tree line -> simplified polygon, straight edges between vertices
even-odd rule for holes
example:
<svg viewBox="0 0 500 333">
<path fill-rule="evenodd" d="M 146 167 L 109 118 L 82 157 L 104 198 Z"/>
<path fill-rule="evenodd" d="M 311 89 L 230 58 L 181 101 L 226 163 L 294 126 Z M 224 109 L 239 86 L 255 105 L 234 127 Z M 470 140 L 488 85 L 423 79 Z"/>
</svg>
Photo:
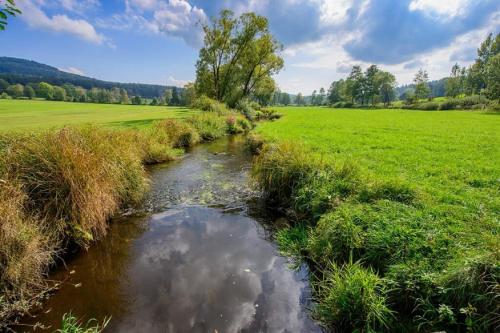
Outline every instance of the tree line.
<svg viewBox="0 0 500 333">
<path fill-rule="evenodd" d="M 403 86 L 398 88 L 395 77 L 392 73 L 382 70 L 376 65 L 371 65 L 365 71 L 358 65 L 353 66 L 349 75 L 345 78 L 333 82 L 326 93 L 324 87 L 318 91 L 314 90 L 311 96 L 305 97 L 300 93 L 295 97 L 278 91 L 272 100 L 273 104 L 287 105 L 292 104 L 299 105 L 330 105 L 343 107 L 364 106 L 373 106 L 381 103 L 386 107 L 398 99 L 403 100 L 406 105 L 416 105 L 425 100 L 429 101 L 436 97 L 446 96 L 452 98 L 477 96 L 477 100 L 484 104 L 487 99 L 491 101 L 500 101 L 500 34 L 489 34 L 486 40 L 482 42 L 477 52 L 477 58 L 471 66 L 467 67 L 456 64 L 452 67 L 450 76 L 436 81 L 429 81 L 428 71 L 420 68 L 415 75 L 412 84 Z M 457 107 L 461 102 L 457 101 Z"/>
<path fill-rule="evenodd" d="M 188 84 L 182 89 L 176 87 L 170 88 L 166 88 L 161 96 L 157 98 L 147 99 L 137 95 L 130 97 L 125 89 L 116 87 L 110 89 L 98 88 L 85 89 L 85 88 L 66 83 L 61 86 L 52 85 L 46 82 L 35 83 L 31 83 L 24 85 L 18 83 L 14 84 L 10 84 L 5 80 L 0 78 L 0 98 L 5 99 L 9 98 L 18 99 L 32 99 L 39 98 L 55 101 L 110 104 L 159 105 L 182 106 L 191 104 L 195 97 L 193 84 Z"/>
</svg>

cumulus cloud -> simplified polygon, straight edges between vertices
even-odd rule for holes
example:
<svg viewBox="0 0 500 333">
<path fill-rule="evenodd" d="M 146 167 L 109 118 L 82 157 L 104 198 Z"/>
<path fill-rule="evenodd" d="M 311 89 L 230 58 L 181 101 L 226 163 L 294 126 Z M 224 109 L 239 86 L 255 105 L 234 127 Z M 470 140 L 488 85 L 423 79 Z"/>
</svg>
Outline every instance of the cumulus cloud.
<svg viewBox="0 0 500 333">
<path fill-rule="evenodd" d="M 82 13 L 86 12 L 86 11 L 97 7 L 101 5 L 100 4 L 99 0 L 59 0 L 59 2 L 60 6 L 66 10 L 78 13 Z"/>
<path fill-rule="evenodd" d="M 189 81 L 187 80 L 176 79 L 175 77 L 171 76 L 169 76 L 167 80 L 167 84 L 170 85 L 172 85 L 178 87 L 182 87 L 186 85 Z"/>
<path fill-rule="evenodd" d="M 371 0 L 363 14 L 353 11 L 349 13 L 349 24 L 347 28 L 359 30 L 359 37 L 347 42 L 344 46 L 348 53 L 355 59 L 386 64 L 396 64 L 411 60 L 416 55 L 449 45 L 455 38 L 467 32 L 482 27 L 494 13 L 500 11 L 500 5 L 497 1 L 491 0 L 462 2 L 461 6 L 454 7 L 435 5 L 430 4 L 440 2 L 401 0 L 397 1 L 389 0 Z M 432 15 L 434 13 L 440 14 L 438 16 Z"/>
<path fill-rule="evenodd" d="M 23 0 L 18 2 L 19 7 L 23 13 L 20 17 L 31 27 L 44 29 L 60 33 L 65 33 L 74 35 L 81 39 L 97 44 L 102 44 L 107 40 L 104 36 L 96 31 L 92 24 L 83 19 L 73 19 L 64 14 L 60 14 L 49 17 L 42 9 L 39 4 L 40 1 Z"/>
<path fill-rule="evenodd" d="M 109 17 L 97 19 L 97 26 L 108 29 L 125 30 L 137 29 L 145 32 L 159 34 L 182 39 L 190 46 L 197 48 L 201 46 L 203 37 L 202 32 L 201 23 L 207 20 L 204 10 L 196 6 L 192 5 L 186 0 L 125 0 L 125 12 L 121 13 L 116 13 Z"/>
</svg>

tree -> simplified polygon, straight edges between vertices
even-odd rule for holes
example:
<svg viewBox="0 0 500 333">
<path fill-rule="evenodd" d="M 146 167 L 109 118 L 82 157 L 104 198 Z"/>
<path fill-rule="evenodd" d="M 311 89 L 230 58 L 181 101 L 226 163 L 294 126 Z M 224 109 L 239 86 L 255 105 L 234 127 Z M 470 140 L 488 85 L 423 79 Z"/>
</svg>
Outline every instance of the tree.
<svg viewBox="0 0 500 333">
<path fill-rule="evenodd" d="M 158 100 L 155 98 L 154 97 L 150 103 L 151 106 L 157 106 L 158 104 Z"/>
<path fill-rule="evenodd" d="M 182 99 L 183 105 L 187 105 L 188 106 L 192 104 L 196 98 L 196 92 L 194 83 L 189 83 L 185 85 L 183 90 L 182 93 Z"/>
<path fill-rule="evenodd" d="M 420 69 L 416 74 L 414 79 L 413 81 L 415 85 L 415 90 L 414 94 L 417 99 L 422 99 L 429 98 L 430 94 L 430 90 L 428 82 L 429 80 L 427 71 Z"/>
<path fill-rule="evenodd" d="M 283 59 L 277 54 L 282 48 L 269 32 L 268 21 L 265 17 L 250 13 L 243 14 L 236 19 L 232 11 L 222 10 L 218 18 L 203 26 L 204 34 L 204 45 L 199 54 L 199 59 L 196 65 L 196 80 L 195 85 L 198 95 L 206 95 L 219 101 L 235 104 L 238 99 L 249 96 L 254 93 L 257 87 L 262 86 L 261 82 L 268 79 L 274 74 L 280 71 L 283 66 Z"/>
<path fill-rule="evenodd" d="M 445 86 L 445 92 L 446 96 L 455 97 L 463 93 L 464 93 L 465 83 L 465 79 L 466 69 L 461 67 L 456 63 L 452 68 L 450 77 L 446 79 Z"/>
<path fill-rule="evenodd" d="M 466 89 L 469 94 L 477 93 L 481 93 L 483 89 L 487 89 L 487 84 L 486 79 L 487 73 L 486 73 L 489 60 L 500 52 L 500 33 L 497 34 L 495 38 L 492 37 L 494 36 L 490 33 L 485 40 L 481 44 L 477 51 L 478 56 L 474 64 L 467 69 L 466 84 Z"/>
<path fill-rule="evenodd" d="M 301 105 L 305 105 L 305 100 L 302 94 L 303 93 L 298 93 L 298 95 L 296 97 L 295 104 L 301 106 Z"/>
<path fill-rule="evenodd" d="M 488 98 L 493 100 L 495 99 L 500 102 L 500 53 L 499 53 L 489 59 L 485 69 L 486 94 Z"/>
<path fill-rule="evenodd" d="M 65 101 L 66 99 L 66 92 L 62 87 L 56 86 L 53 89 L 53 100 L 58 101 Z"/>
<path fill-rule="evenodd" d="M 322 87 L 321 87 L 319 92 L 318 99 L 318 105 L 323 105 L 325 100 L 326 94 L 325 89 Z"/>
<path fill-rule="evenodd" d="M 274 80 L 270 77 L 266 77 L 265 79 L 260 80 L 258 84 L 255 88 L 253 95 L 258 102 L 262 105 L 266 106 L 270 104 L 271 101 L 276 88 L 276 85 Z"/>
<path fill-rule="evenodd" d="M 344 81 L 343 79 L 341 80 L 332 82 L 332 83 L 329 89 L 327 98 L 328 102 L 328 103 L 333 104 L 341 101 L 342 100 L 341 95 L 341 91 L 343 83 L 344 85 Z"/>
<path fill-rule="evenodd" d="M 21 11 L 16 7 L 15 0 L 5 0 L 5 2 L 0 3 L 0 31 L 4 30 L 6 29 L 8 16 L 13 16 L 13 17 L 19 14 L 21 14 Z"/>
<path fill-rule="evenodd" d="M 171 105 L 177 106 L 180 105 L 180 99 L 179 95 L 178 90 L 175 86 L 172 90 L 172 97 L 170 102 L 170 106 Z"/>
<path fill-rule="evenodd" d="M 316 105 L 317 101 L 317 92 L 318 91 L 314 90 L 311 96 L 311 103 L 312 105 Z"/>
<path fill-rule="evenodd" d="M 45 82 L 40 82 L 39 85 L 38 89 L 39 93 L 39 97 L 44 98 L 48 100 L 52 100 L 54 95 L 54 87 L 51 85 Z"/>
<path fill-rule="evenodd" d="M 358 101 L 359 102 L 364 103 L 364 76 L 362 70 L 360 66 L 353 66 L 351 72 L 346 81 L 347 81 L 348 94 L 350 95 L 352 102 Z"/>
<path fill-rule="evenodd" d="M 9 83 L 5 80 L 0 78 L 0 93 L 2 93 L 6 91 L 9 86 Z"/>
<path fill-rule="evenodd" d="M 283 105 L 287 106 L 291 103 L 291 99 L 289 94 L 287 93 L 281 93 L 280 99 L 279 103 Z"/>
<path fill-rule="evenodd" d="M 142 98 L 139 96 L 134 96 L 131 101 L 132 101 L 132 104 L 135 105 L 141 105 L 142 103 Z"/>
<path fill-rule="evenodd" d="M 124 89 L 120 89 L 120 96 L 119 100 L 120 104 L 129 104 L 129 99 L 127 91 Z"/>
<path fill-rule="evenodd" d="M 166 89 L 164 93 L 164 97 L 165 103 L 166 105 L 170 105 L 172 98 L 172 89 L 168 88 L 170 89 Z"/>
<path fill-rule="evenodd" d="M 30 99 L 34 99 L 36 96 L 35 90 L 30 85 L 26 85 L 24 88 L 24 96 Z"/>
<path fill-rule="evenodd" d="M 384 106 L 388 106 L 394 100 L 395 96 L 396 80 L 395 76 L 391 73 L 384 71 L 378 71 L 375 78 L 376 85 L 378 89 L 378 95 L 380 96 L 380 100 L 384 103 Z"/>
<path fill-rule="evenodd" d="M 363 103 L 366 98 L 367 103 L 370 100 L 372 105 L 375 104 L 375 97 L 379 92 L 379 83 L 377 79 L 377 76 L 380 71 L 376 65 L 372 65 L 366 69 L 363 82 L 364 85 L 363 90 Z"/>
<path fill-rule="evenodd" d="M 11 85 L 7 88 L 7 92 L 11 97 L 16 99 L 22 97 L 24 93 L 24 89 L 23 85 L 19 84 L 14 84 L 16 85 Z"/>
</svg>

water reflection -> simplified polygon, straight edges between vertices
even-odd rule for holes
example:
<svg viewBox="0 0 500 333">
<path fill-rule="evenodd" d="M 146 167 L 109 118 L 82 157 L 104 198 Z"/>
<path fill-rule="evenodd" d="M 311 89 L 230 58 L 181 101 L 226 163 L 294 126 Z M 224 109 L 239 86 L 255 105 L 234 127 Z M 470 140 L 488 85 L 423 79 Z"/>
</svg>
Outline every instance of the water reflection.
<svg viewBox="0 0 500 333">
<path fill-rule="evenodd" d="M 81 319 L 96 318 L 100 320 L 107 316 L 113 316 L 107 332 L 312 332 L 321 330 L 309 317 L 306 308 L 309 294 L 305 269 L 297 272 L 289 269 L 285 259 L 279 256 L 264 227 L 266 219 L 250 217 L 261 213 L 247 202 L 253 194 L 248 185 L 250 158 L 244 151 L 241 140 L 220 140 L 215 143 L 197 147 L 182 160 L 166 166 L 155 167 L 152 171 L 153 187 L 145 206 L 146 215 L 142 217 L 124 217 L 114 221 L 109 234 L 102 242 L 69 260 L 67 269 L 61 268 L 54 274 L 53 279 L 70 279 L 47 303 L 35 319 L 26 320 L 26 324 L 42 323 L 58 329 L 63 313 L 71 311 Z"/>
<path fill-rule="evenodd" d="M 129 332 L 238 332 L 243 331 L 304 332 L 313 330 L 314 326 L 303 309 L 301 301 L 306 284 L 299 275 L 287 269 L 283 258 L 277 256 L 274 247 L 268 242 L 259 237 L 258 226 L 250 218 L 240 215 L 223 214 L 220 210 L 202 207 L 187 207 L 181 210 L 156 215 L 151 218 L 150 229 L 134 245 L 135 258 L 127 273 L 129 280 L 123 283 L 123 290 L 129 290 L 130 307 L 127 314 L 114 320 L 110 331 Z"/>
</svg>

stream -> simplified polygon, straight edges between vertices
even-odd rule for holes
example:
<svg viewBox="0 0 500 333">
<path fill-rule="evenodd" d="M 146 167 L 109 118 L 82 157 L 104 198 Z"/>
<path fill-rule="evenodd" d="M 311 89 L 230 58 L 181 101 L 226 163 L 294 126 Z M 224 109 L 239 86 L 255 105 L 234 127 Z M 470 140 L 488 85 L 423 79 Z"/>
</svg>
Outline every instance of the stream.
<svg viewBox="0 0 500 333">
<path fill-rule="evenodd" d="M 231 137 L 195 147 L 181 160 L 150 168 L 152 185 L 141 212 L 113 219 L 107 236 L 88 250 L 73 255 L 51 275 L 51 279 L 64 281 L 59 290 L 45 302 L 43 309 L 27 320 L 26 324 L 42 323 L 50 333 L 59 327 L 64 313 L 71 312 L 82 320 L 112 318 L 104 332 L 322 332 L 322 328 L 310 318 L 310 292 L 307 267 L 292 269 L 286 258 L 280 256 L 269 227 L 275 219 L 263 209 L 249 184 L 251 157 L 244 149 L 244 137 Z"/>
</svg>

